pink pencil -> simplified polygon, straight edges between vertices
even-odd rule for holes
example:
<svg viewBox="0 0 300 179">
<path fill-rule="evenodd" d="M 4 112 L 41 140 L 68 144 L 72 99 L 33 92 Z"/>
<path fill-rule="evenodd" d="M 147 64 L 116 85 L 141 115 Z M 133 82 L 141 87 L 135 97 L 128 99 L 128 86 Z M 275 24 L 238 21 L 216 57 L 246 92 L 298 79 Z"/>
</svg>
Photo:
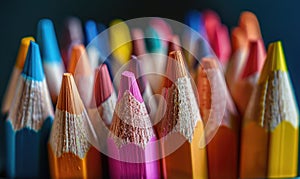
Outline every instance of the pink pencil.
<svg viewBox="0 0 300 179">
<path fill-rule="evenodd" d="M 160 178 L 159 160 L 149 161 L 152 157 L 154 155 L 158 154 L 158 146 L 152 144 L 157 140 L 148 114 L 134 75 L 132 72 L 126 71 L 122 73 L 117 105 L 116 106 L 112 123 L 110 129 L 110 133 L 107 140 L 108 144 L 108 151 L 111 158 L 109 159 L 110 177 L 113 178 Z"/>
<path fill-rule="evenodd" d="M 115 91 L 113 85 L 111 81 L 107 67 L 105 64 L 100 65 L 97 69 L 96 67 L 95 73 L 94 90 L 94 94 L 93 99 L 94 97 L 96 107 L 99 114 L 102 119 L 107 126 L 110 126 L 112 119 L 116 103 L 117 100 Z"/>
</svg>

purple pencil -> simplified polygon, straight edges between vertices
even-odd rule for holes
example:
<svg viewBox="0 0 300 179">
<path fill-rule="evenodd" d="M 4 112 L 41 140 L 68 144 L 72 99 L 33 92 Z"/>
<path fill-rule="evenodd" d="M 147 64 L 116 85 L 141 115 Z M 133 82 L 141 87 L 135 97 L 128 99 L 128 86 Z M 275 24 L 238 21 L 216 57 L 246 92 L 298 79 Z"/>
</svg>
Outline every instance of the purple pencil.
<svg viewBox="0 0 300 179">
<path fill-rule="evenodd" d="M 115 110 L 112 123 L 110 129 L 110 133 L 108 139 L 108 148 L 110 159 L 109 158 L 110 177 L 113 178 L 160 178 L 160 169 L 158 160 L 152 160 L 154 155 L 158 154 L 158 146 L 155 144 L 157 140 L 145 105 L 134 75 L 132 72 L 126 71 L 122 73 L 118 99 Z"/>
</svg>

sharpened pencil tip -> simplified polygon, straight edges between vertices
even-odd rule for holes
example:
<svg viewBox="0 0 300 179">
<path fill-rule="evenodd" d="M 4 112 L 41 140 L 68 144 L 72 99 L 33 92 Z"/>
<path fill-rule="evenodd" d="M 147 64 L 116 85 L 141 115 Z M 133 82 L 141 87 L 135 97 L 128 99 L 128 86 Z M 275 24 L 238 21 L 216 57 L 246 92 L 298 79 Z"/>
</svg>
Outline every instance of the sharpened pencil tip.
<svg viewBox="0 0 300 179">
<path fill-rule="evenodd" d="M 276 71 L 280 71 L 287 72 L 286 61 L 285 63 L 285 58 L 281 41 L 276 41 L 278 42 L 274 42 L 269 45 L 266 59 L 259 81 L 261 83 L 266 82 L 270 73 Z"/>
<path fill-rule="evenodd" d="M 133 73 L 129 71 L 124 71 L 121 76 L 120 87 L 118 97 L 118 101 L 120 100 L 125 92 L 126 91 L 128 90 L 139 102 L 143 102 L 143 98 L 142 97 L 138 86 L 137 83 L 134 73 Z"/>
<path fill-rule="evenodd" d="M 23 69 L 26 58 L 27 53 L 30 43 L 30 41 L 34 41 L 33 42 L 36 40 L 32 37 L 26 37 L 22 38 L 18 53 L 18 54 L 15 66 L 19 69 L 21 70 Z"/>
<path fill-rule="evenodd" d="M 30 41 L 30 43 L 26 58 L 26 59 L 22 73 L 24 75 L 33 79 L 34 80 L 39 81 L 43 81 L 44 79 L 44 74 L 41 59 L 39 48 L 38 44 L 34 42 Z"/>
</svg>

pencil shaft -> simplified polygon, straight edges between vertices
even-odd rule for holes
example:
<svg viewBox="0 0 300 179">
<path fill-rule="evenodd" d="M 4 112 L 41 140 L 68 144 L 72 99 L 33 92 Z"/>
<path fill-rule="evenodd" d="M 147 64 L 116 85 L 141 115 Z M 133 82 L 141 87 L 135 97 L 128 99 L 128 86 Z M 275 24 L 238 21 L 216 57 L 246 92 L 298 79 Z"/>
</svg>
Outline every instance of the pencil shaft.
<svg viewBox="0 0 300 179">
<path fill-rule="evenodd" d="M 14 131 L 13 127 L 9 121 L 6 122 L 6 126 L 7 156 L 7 175 L 10 177 L 27 177 L 31 178 L 38 177 L 44 177 L 49 176 L 48 169 L 48 162 L 47 152 L 44 152 L 46 148 L 46 144 L 48 140 L 48 137 L 52 123 L 52 119 L 50 117 L 45 120 L 44 124 L 40 131 L 37 132 L 33 130 L 28 128 L 24 128 L 18 131 Z"/>
</svg>

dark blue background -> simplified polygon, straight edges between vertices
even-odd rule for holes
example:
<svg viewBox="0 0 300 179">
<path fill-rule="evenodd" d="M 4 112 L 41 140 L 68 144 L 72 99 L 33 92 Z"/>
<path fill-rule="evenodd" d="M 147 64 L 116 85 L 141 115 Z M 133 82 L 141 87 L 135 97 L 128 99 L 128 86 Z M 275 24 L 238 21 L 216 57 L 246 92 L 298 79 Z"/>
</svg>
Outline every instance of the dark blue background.
<svg viewBox="0 0 300 179">
<path fill-rule="evenodd" d="M 64 18 L 69 15 L 74 15 L 79 17 L 84 21 L 91 18 L 95 20 L 106 23 L 115 18 L 130 19 L 130 18 L 150 16 L 158 16 L 172 19 L 182 21 L 186 12 L 190 9 L 195 9 L 202 10 L 208 8 L 212 9 L 219 13 L 224 23 L 228 25 L 230 29 L 237 24 L 240 13 L 244 10 L 249 10 L 255 13 L 260 21 L 263 36 L 266 44 L 273 41 L 282 40 L 286 56 L 287 63 L 297 96 L 300 96 L 300 74 L 297 70 L 300 63 L 299 55 L 300 49 L 300 36 L 297 34 L 300 33 L 300 7 L 300 1 L 294 0 L 285 1 L 277 0 L 202 0 L 195 1 L 175 0 L 156 0 L 152 1 L 134 0 L 92 0 L 88 1 L 66 0 L 50 0 L 52 1 L 32 0 L 25 1 L 17 0 L 5 1 L 0 3 L 0 42 L 0 100 L 2 101 L 3 94 L 13 66 L 14 65 L 20 40 L 22 37 L 36 34 L 36 25 L 39 19 L 45 17 L 51 18 L 54 22 L 58 35 Z"/>
</svg>

